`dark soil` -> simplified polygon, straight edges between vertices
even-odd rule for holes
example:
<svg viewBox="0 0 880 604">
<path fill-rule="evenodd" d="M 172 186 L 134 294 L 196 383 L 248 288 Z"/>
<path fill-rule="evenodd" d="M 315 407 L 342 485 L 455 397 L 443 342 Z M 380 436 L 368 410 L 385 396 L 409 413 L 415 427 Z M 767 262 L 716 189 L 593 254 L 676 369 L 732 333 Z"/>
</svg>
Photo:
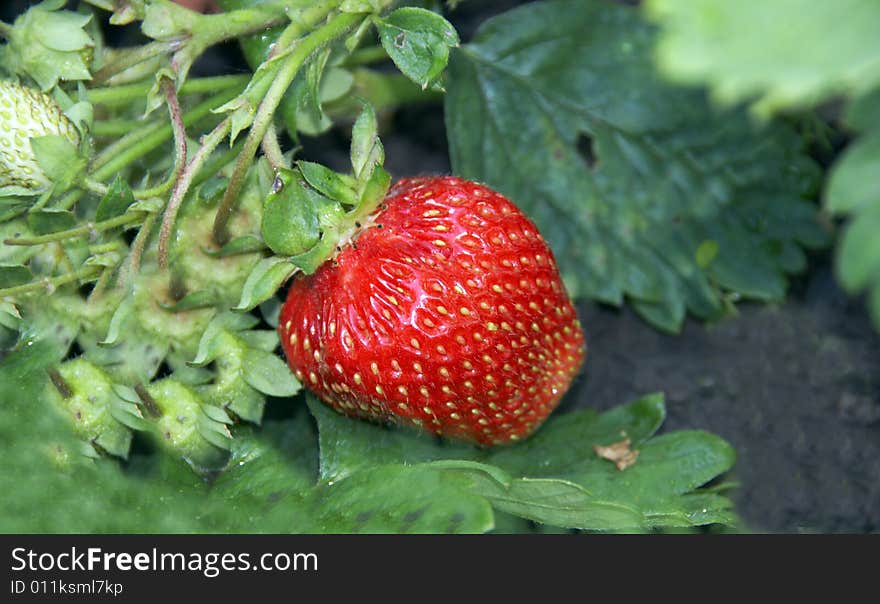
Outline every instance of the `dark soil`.
<svg viewBox="0 0 880 604">
<path fill-rule="evenodd" d="M 668 414 L 663 430 L 702 429 L 716 433 L 731 442 L 739 457 L 731 477 L 741 484 L 732 493 L 745 530 L 766 532 L 874 532 L 880 530 L 880 447 L 880 341 L 860 303 L 849 299 L 838 289 L 827 267 L 815 269 L 803 294 L 780 306 L 743 306 L 739 314 L 709 328 L 689 320 L 680 336 L 663 335 L 647 326 L 631 312 L 581 305 L 582 317 L 591 347 L 583 379 L 570 395 L 569 408 L 592 406 L 605 409 L 651 391 L 665 391 Z"/>
</svg>

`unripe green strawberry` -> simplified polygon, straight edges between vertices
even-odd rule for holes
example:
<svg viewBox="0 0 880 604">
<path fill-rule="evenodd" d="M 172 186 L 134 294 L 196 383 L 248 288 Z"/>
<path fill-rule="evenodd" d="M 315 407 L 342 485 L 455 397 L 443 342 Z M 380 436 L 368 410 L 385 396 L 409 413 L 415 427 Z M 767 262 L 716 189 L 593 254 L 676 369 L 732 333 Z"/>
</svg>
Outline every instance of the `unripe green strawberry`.
<svg viewBox="0 0 880 604">
<path fill-rule="evenodd" d="M 75 146 L 79 145 L 79 135 L 73 123 L 69 120 L 51 97 L 39 91 L 11 81 L 0 80 L 0 192 L 9 187 L 9 191 L 17 194 L 38 193 L 52 183 L 37 162 L 29 139 L 49 135 L 61 136 Z"/>
</svg>

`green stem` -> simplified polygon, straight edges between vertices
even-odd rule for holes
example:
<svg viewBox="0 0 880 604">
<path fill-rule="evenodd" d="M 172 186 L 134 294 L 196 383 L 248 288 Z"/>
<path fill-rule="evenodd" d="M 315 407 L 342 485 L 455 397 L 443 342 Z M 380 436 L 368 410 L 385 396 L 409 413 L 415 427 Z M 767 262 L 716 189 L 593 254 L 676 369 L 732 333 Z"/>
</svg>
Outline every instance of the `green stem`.
<svg viewBox="0 0 880 604">
<path fill-rule="evenodd" d="M 152 188 L 136 191 L 141 198 L 161 197 L 172 188 L 179 178 L 185 166 L 187 157 L 187 147 L 185 127 L 183 116 L 173 81 L 163 77 L 161 87 L 165 94 L 173 133 L 175 153 L 173 169 L 164 182 Z"/>
<path fill-rule="evenodd" d="M 14 28 L 10 25 L 0 20 L 0 37 L 7 39 L 9 39 L 11 35 Z"/>
<path fill-rule="evenodd" d="M 95 266 L 87 266 L 75 272 L 51 278 L 46 278 L 33 282 L 0 290 L 0 298 L 10 297 L 35 292 L 43 289 L 50 291 L 58 287 L 68 283 L 80 281 L 94 277 L 102 271 L 101 267 Z"/>
<path fill-rule="evenodd" d="M 101 232 L 124 225 L 140 222 L 143 217 L 139 215 L 126 213 L 122 215 L 99 222 L 93 223 L 88 223 L 66 230 L 28 238 L 24 237 L 5 239 L 3 244 L 13 246 L 31 246 L 65 240 L 78 237 L 87 236 L 93 233 Z"/>
<path fill-rule="evenodd" d="M 91 245 L 88 248 L 89 255 L 96 255 L 116 251 L 122 251 L 123 245 L 119 240 L 106 243 Z"/>
<path fill-rule="evenodd" d="M 115 271 L 113 268 L 105 267 L 92 290 L 89 294 L 88 299 L 90 300 L 99 298 L 107 288 L 108 285 Z"/>
<path fill-rule="evenodd" d="M 180 41 L 157 41 L 122 51 L 122 55 L 103 67 L 93 75 L 92 82 L 96 84 L 106 81 L 111 77 L 135 65 L 154 57 L 172 52 L 180 46 Z"/>
<path fill-rule="evenodd" d="M 263 139 L 281 100 L 300 68 L 314 52 L 340 37 L 355 27 L 365 18 L 363 14 L 342 13 L 333 17 L 322 26 L 304 38 L 297 41 L 296 45 L 283 60 L 283 64 L 258 109 L 241 153 L 236 164 L 229 184 L 217 213 L 213 227 L 213 237 L 216 244 L 221 247 L 229 240 L 228 223 L 235 211 L 245 176 L 258 147 Z"/>
<path fill-rule="evenodd" d="M 263 153 L 273 170 L 276 171 L 284 167 L 284 162 L 283 153 L 279 145 L 277 134 L 274 124 L 270 122 L 262 141 L 261 146 Z"/>
<path fill-rule="evenodd" d="M 132 119 L 111 119 L 109 120 L 95 121 L 91 130 L 91 134 L 96 137 L 121 137 L 145 125 L 143 121 Z"/>
<path fill-rule="evenodd" d="M 389 60 L 388 54 L 382 46 L 373 46 L 356 50 L 343 61 L 343 65 L 347 67 L 351 67 L 371 64 L 383 62 Z"/>
<path fill-rule="evenodd" d="M 244 144 L 244 139 L 240 139 L 231 147 L 217 157 L 208 161 L 205 165 L 194 178 L 191 186 L 198 186 L 217 174 L 240 154 Z"/>
<path fill-rule="evenodd" d="M 173 136 L 172 125 L 165 123 L 151 123 L 129 134 L 107 147 L 94 158 L 90 168 L 93 180 L 100 181 L 107 179 L 115 173 L 153 150 Z M 188 127 L 211 115 L 214 109 L 238 95 L 241 89 L 230 89 L 204 101 L 183 114 L 183 124 Z M 79 189 L 70 190 L 56 205 L 62 209 L 71 209 L 85 192 Z M 146 193 L 155 192 L 156 188 L 134 191 L 135 197 L 142 199 L 148 197 Z"/>
<path fill-rule="evenodd" d="M 144 99 L 152 88 L 154 81 L 117 86 L 112 86 L 88 89 L 86 93 L 86 99 L 93 104 L 110 105 L 126 105 L 132 101 Z M 178 95 L 215 93 L 232 88 L 243 89 L 251 78 L 245 75 L 225 75 L 212 77 L 194 78 L 187 80 L 178 91 Z"/>
<path fill-rule="evenodd" d="M 171 196 L 165 210 L 161 224 L 158 245 L 158 265 L 163 269 L 167 267 L 168 251 L 168 241 L 172 232 L 179 208 L 195 176 L 218 145 L 229 132 L 231 124 L 231 119 L 227 118 L 210 133 L 202 139 L 200 148 L 194 155 L 191 161 L 185 167 L 176 182 Z"/>
<path fill-rule="evenodd" d="M 148 240 L 157 218 L 155 214 L 150 214 L 144 221 L 132 244 L 131 248 L 130 261 L 127 272 L 124 277 L 120 282 L 124 284 L 139 273 L 142 257 Z"/>
<path fill-rule="evenodd" d="M 289 2 L 283 1 L 267 2 L 262 5 L 249 8 L 244 8 L 213 15 L 201 15 L 193 35 L 205 39 L 201 43 L 209 46 L 220 42 L 265 30 L 284 23 L 286 19 Z"/>
<path fill-rule="evenodd" d="M 159 126 L 154 130 L 143 136 L 135 144 L 113 156 L 108 156 L 106 151 L 96 158 L 96 164 L 99 159 L 106 160 L 91 176 L 97 180 L 103 180 L 113 175 L 118 171 L 157 147 L 173 136 L 174 130 L 171 124 L 167 123 Z M 187 127 L 212 114 L 212 110 L 221 104 L 237 96 L 240 90 L 232 90 L 202 102 L 182 116 L 182 123 Z"/>
<path fill-rule="evenodd" d="M 100 182 L 94 180 L 87 176 L 83 177 L 80 183 L 86 190 L 97 195 L 105 196 L 109 188 L 109 187 Z"/>
</svg>

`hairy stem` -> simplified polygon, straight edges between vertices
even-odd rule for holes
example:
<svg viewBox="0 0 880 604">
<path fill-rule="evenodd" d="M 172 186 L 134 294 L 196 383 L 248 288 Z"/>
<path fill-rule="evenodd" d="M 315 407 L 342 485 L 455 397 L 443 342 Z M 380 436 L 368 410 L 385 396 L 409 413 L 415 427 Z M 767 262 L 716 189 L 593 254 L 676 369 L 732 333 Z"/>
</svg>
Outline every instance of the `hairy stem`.
<svg viewBox="0 0 880 604">
<path fill-rule="evenodd" d="M 131 67 L 156 56 L 167 54 L 176 50 L 180 45 L 181 41 L 156 41 L 140 46 L 125 50 L 120 56 L 103 67 L 94 74 L 91 81 L 92 84 L 99 84 L 107 80 L 113 76 Z"/>
<path fill-rule="evenodd" d="M 145 122 L 134 119 L 123 119 L 112 119 L 96 121 L 92 124 L 91 134 L 96 137 L 121 137 L 144 126 Z"/>
<path fill-rule="evenodd" d="M 141 198 L 158 197 L 163 195 L 172 188 L 179 178 L 186 163 L 187 153 L 186 131 L 181 108 L 179 104 L 174 82 L 164 77 L 161 86 L 165 95 L 170 117 L 174 141 L 175 152 L 174 157 L 174 166 L 168 177 L 163 183 L 151 188 L 137 191 Z"/>
<path fill-rule="evenodd" d="M 175 183 L 173 191 L 165 210 L 161 224 L 158 245 L 158 265 L 163 269 L 167 267 L 168 253 L 168 241 L 172 232 L 179 208 L 195 176 L 218 145 L 229 132 L 231 123 L 228 117 L 210 133 L 202 138 L 200 147 L 191 160 L 186 166 Z"/>
<path fill-rule="evenodd" d="M 100 181 L 107 179 L 117 172 L 153 150 L 173 136 L 172 125 L 164 123 L 151 123 L 136 131 L 132 132 L 107 147 L 94 158 L 90 168 L 93 180 Z M 183 125 L 188 127 L 211 115 L 212 110 L 240 94 L 240 89 L 231 89 L 204 101 L 183 114 Z M 60 209 L 71 209 L 85 192 L 75 189 L 68 192 L 57 204 Z M 135 198 L 144 199 L 148 189 L 134 191 Z"/>
<path fill-rule="evenodd" d="M 257 111 L 241 153 L 236 164 L 229 184 L 215 218 L 213 229 L 213 237 L 216 244 L 222 246 L 229 240 L 228 223 L 235 211 L 245 176 L 258 147 L 263 139 L 284 94 L 299 70 L 312 53 L 330 43 L 355 27 L 365 16 L 359 14 L 343 13 L 333 17 L 325 24 L 297 42 L 296 46 L 283 60 L 283 64 Z"/>
<path fill-rule="evenodd" d="M 102 272 L 88 296 L 88 300 L 96 299 L 100 297 L 107 288 L 115 271 L 115 268 L 106 267 Z"/>
<path fill-rule="evenodd" d="M 137 235 L 132 243 L 128 267 L 120 280 L 120 284 L 124 284 L 130 282 L 132 278 L 138 274 L 140 267 L 144 251 L 153 227 L 156 221 L 156 214 L 150 214 L 144 221 Z"/>
<path fill-rule="evenodd" d="M 126 105 L 133 101 L 144 99 L 152 87 L 153 81 L 124 85 L 87 89 L 86 99 L 93 104 L 114 106 L 119 105 Z M 224 75 L 219 76 L 188 79 L 178 90 L 178 95 L 183 96 L 193 94 L 199 94 L 216 93 L 233 88 L 242 89 L 246 86 L 250 78 L 244 75 Z"/>
<path fill-rule="evenodd" d="M 136 213 L 128 213 L 98 222 L 90 222 L 70 229 L 33 237 L 22 237 L 8 238 L 3 241 L 4 245 L 17 246 L 31 246 L 66 240 L 90 235 L 130 224 L 140 222 L 143 216 Z"/>
<path fill-rule="evenodd" d="M 101 272 L 102 268 L 97 266 L 87 266 L 75 272 L 62 275 L 50 278 L 45 278 L 29 283 L 4 289 L 0 289 L 0 298 L 15 296 L 39 291 L 43 289 L 50 293 L 60 286 L 70 283 L 90 279 L 97 276 Z"/>
<path fill-rule="evenodd" d="M 350 67 L 372 64 L 390 60 L 383 46 L 372 46 L 358 49 L 353 52 L 344 60 L 343 65 Z"/>
<path fill-rule="evenodd" d="M 277 134 L 274 124 L 270 122 L 262 141 L 261 146 L 263 153 L 273 170 L 276 171 L 284 167 L 284 162 L 283 153 L 279 145 Z"/>
</svg>

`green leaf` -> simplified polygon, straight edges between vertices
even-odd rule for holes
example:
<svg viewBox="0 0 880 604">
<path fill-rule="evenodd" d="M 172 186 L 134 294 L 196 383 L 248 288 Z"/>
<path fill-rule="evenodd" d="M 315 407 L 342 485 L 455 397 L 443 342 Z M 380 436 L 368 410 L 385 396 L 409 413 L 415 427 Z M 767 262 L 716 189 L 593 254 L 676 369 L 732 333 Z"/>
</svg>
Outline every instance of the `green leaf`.
<svg viewBox="0 0 880 604">
<path fill-rule="evenodd" d="M 7 288 L 29 283 L 32 279 L 32 272 L 26 267 L 19 264 L 0 264 L 0 288 Z"/>
<path fill-rule="evenodd" d="M 91 19 L 91 15 L 56 9 L 64 5 L 52 6 L 44 3 L 32 7 L 15 20 L 14 26 L 8 36 L 8 42 L 0 51 L 3 67 L 11 72 L 32 77 L 43 91 L 50 90 L 59 80 L 70 81 L 91 80 L 87 61 L 88 53 L 94 45 L 93 40 L 83 29 Z"/>
<path fill-rule="evenodd" d="M 869 310 L 875 325 L 880 327 L 880 282 L 876 282 L 870 291 L 869 300 Z"/>
<path fill-rule="evenodd" d="M 282 169 L 278 174 L 272 188 L 264 203 L 261 231 L 263 239 L 272 251 L 279 255 L 292 256 L 306 252 L 317 244 L 320 238 L 319 216 L 310 196 L 297 175 L 290 170 Z"/>
<path fill-rule="evenodd" d="M 628 299 L 642 316 L 663 330 L 678 331 L 686 311 L 710 320 L 724 313 L 726 289 L 747 297 L 777 300 L 784 296 L 787 272 L 800 265 L 792 260 L 792 248 L 828 243 L 814 207 L 804 199 L 816 190 L 817 168 L 802 152 L 800 139 L 783 123 L 754 124 L 742 110 L 716 111 L 699 91 L 666 85 L 650 61 L 655 33 L 632 8 L 605 2 L 562 0 L 528 4 L 486 21 L 470 44 L 452 54 L 445 111 L 453 172 L 489 184 L 520 205 L 550 242 L 571 294 L 617 305 Z M 709 239 L 718 245 L 717 253 L 708 267 L 699 264 L 696 250 Z"/>
<path fill-rule="evenodd" d="M 178 301 L 172 304 L 164 304 L 160 302 L 158 304 L 163 310 L 173 313 L 182 312 L 197 309 L 214 307 L 217 301 L 213 292 L 203 290 L 201 291 L 191 292 Z"/>
<path fill-rule="evenodd" d="M 242 289 L 241 297 L 238 306 L 233 310 L 250 310 L 272 297 L 286 280 L 295 272 L 296 267 L 284 258 L 272 257 L 261 260 L 254 268 L 248 277 Z"/>
<path fill-rule="evenodd" d="M 713 240 L 705 240 L 698 245 L 695 255 L 696 262 L 698 266 L 705 269 L 711 265 L 718 253 L 719 249 L 718 243 Z"/>
<path fill-rule="evenodd" d="M 846 106 L 844 113 L 844 120 L 846 125 L 851 129 L 855 131 L 863 131 L 868 130 L 880 123 L 880 86 L 878 86 L 868 92 L 852 99 L 850 103 Z"/>
<path fill-rule="evenodd" d="M 391 175 L 381 166 L 375 166 L 369 179 L 362 183 L 359 189 L 359 199 L 356 207 L 352 210 L 352 214 L 361 217 L 370 215 L 383 201 L 390 187 L 391 181 Z"/>
<path fill-rule="evenodd" d="M 876 178 L 878 167 L 880 167 L 880 131 L 875 130 L 860 138 L 854 143 L 850 145 L 834 165 L 832 169 L 825 200 L 829 210 L 835 213 L 847 213 L 856 211 L 880 200 L 880 184 Z"/>
<path fill-rule="evenodd" d="M 372 466 L 399 463 L 414 463 L 432 461 L 442 458 L 459 458 L 471 459 L 478 456 L 478 450 L 468 445 L 449 443 L 439 444 L 434 438 L 408 428 L 392 429 L 345 417 L 317 400 L 310 392 L 306 397 L 310 411 L 318 422 L 321 453 L 320 470 L 321 479 L 327 481 L 339 479 Z"/>
<path fill-rule="evenodd" d="M 880 328 L 880 254 L 880 242 L 877 237 L 877 230 L 880 225 L 880 189 L 876 176 L 880 167 L 880 87 L 871 93 L 853 100 L 847 109 L 847 121 L 852 126 L 860 129 L 864 132 L 850 144 L 833 165 L 825 194 L 825 204 L 829 211 L 839 215 L 849 215 L 849 220 L 841 238 L 836 257 L 836 272 L 841 285 L 852 294 L 868 291 L 868 307 L 876 327 Z"/>
<path fill-rule="evenodd" d="M 222 332 L 236 332 L 248 329 L 258 324 L 258 319 L 251 314 L 224 312 L 216 315 L 206 327 L 200 340 L 196 356 L 189 364 L 196 366 L 204 366 L 215 360 L 222 351 L 222 340 L 218 339 Z"/>
<path fill-rule="evenodd" d="M 124 179 L 121 175 L 117 175 L 109 187 L 107 192 L 102 198 L 98 205 L 95 215 L 95 221 L 100 222 L 112 218 L 123 215 L 135 201 L 135 199 L 126 179 Z"/>
<path fill-rule="evenodd" d="M 414 7 L 403 7 L 397 9 L 384 18 L 375 20 L 381 43 L 400 71 L 424 89 L 437 80 L 445 68 L 447 63 L 450 49 L 460 45 L 458 35 L 454 27 L 440 15 L 425 9 Z"/>
<path fill-rule="evenodd" d="M 300 110 L 309 113 L 315 122 L 321 122 L 324 117 L 319 89 L 324 70 L 331 52 L 330 47 L 323 51 L 315 54 L 311 60 L 305 65 L 303 82 L 304 86 L 303 91 L 303 97 Z"/>
<path fill-rule="evenodd" d="M 221 258 L 232 256 L 249 254 L 259 252 L 266 250 L 266 245 L 261 238 L 254 235 L 245 235 L 234 238 L 218 250 L 203 248 L 202 252 L 210 256 Z"/>
<path fill-rule="evenodd" d="M 731 468 L 735 459 L 735 454 L 728 444 L 716 436 L 698 431 L 683 431 L 659 436 L 643 445 L 636 463 L 620 473 L 610 462 L 599 460 L 567 477 L 583 486 L 596 497 L 623 502 L 643 510 L 646 515 L 655 515 L 667 517 L 678 514 L 678 523 L 688 516 L 682 508 L 683 501 L 681 496 L 705 484 L 715 477 Z M 670 526 L 681 526 L 684 524 L 674 523 Z M 654 523 L 663 525 L 663 519 Z"/>
<path fill-rule="evenodd" d="M 265 394 L 278 397 L 289 397 L 294 395 L 300 390 L 301 385 L 284 361 L 273 353 L 255 349 L 251 349 L 244 356 L 242 366 L 244 379 L 255 389 Z"/>
<path fill-rule="evenodd" d="M 424 466 L 410 467 L 399 465 L 373 467 L 336 482 L 320 484 L 310 496 L 308 502 L 317 532 L 370 533 L 481 533 L 494 527 L 491 507 L 486 499 L 471 492 L 462 478 Z"/>
<path fill-rule="evenodd" d="M 43 235 L 66 230 L 74 227 L 77 223 L 76 218 L 72 212 L 53 208 L 46 208 L 28 213 L 28 225 L 36 235 Z"/>
<path fill-rule="evenodd" d="M 558 479 L 541 479 L 524 478 L 514 480 L 506 487 L 484 481 L 475 491 L 488 498 L 495 509 L 533 521 L 560 527 L 602 531 L 622 531 L 642 528 L 645 524 L 645 519 L 638 509 L 624 504 L 596 499 L 582 487 L 572 482 Z"/>
<path fill-rule="evenodd" d="M 352 129 L 352 136 L 350 156 L 354 175 L 359 182 L 365 182 L 372 173 L 373 167 L 384 164 L 384 149 L 378 136 L 378 125 L 375 112 L 370 105 L 365 104 Z"/>
<path fill-rule="evenodd" d="M 871 207 L 859 212 L 846 229 L 843 235 L 837 255 L 837 271 L 841 284 L 849 291 L 855 293 L 861 291 L 871 285 L 880 284 L 880 229 L 880 198 L 877 198 Z"/>
<path fill-rule="evenodd" d="M 313 273 L 325 262 L 332 256 L 340 239 L 339 227 L 336 225 L 327 225 L 322 232 L 322 236 L 318 243 L 309 250 L 301 254 L 296 255 L 289 258 L 289 262 L 299 269 L 303 274 L 308 275 Z"/>
<path fill-rule="evenodd" d="M 653 394 L 600 415 L 590 410 L 553 416 L 538 432 L 524 442 L 513 446 L 486 450 L 459 443 L 439 441 L 413 429 L 384 427 L 345 417 L 308 395 L 307 402 L 319 425 L 322 479 L 332 481 L 361 473 L 371 467 L 393 464 L 424 464 L 469 478 L 471 490 L 489 499 L 497 510 L 551 525 L 588 530 L 640 530 L 655 526 L 693 526 L 702 523 L 732 521 L 727 498 L 720 497 L 702 513 L 695 513 L 685 498 L 703 493 L 695 489 L 731 467 L 734 453 L 722 439 L 700 432 L 679 432 L 651 439 L 665 417 L 662 396 Z M 608 445 L 627 439 L 639 454 L 635 464 L 622 471 L 595 454 L 594 445 Z"/>
<path fill-rule="evenodd" d="M 840 94 L 857 94 L 868 90 L 880 81 L 880 51 L 876 43 L 877 28 L 880 23 L 880 4 L 869 0 L 840 0 L 833 2 L 812 2 L 808 0 L 745 0 L 733 3 L 722 0 L 649 0 L 645 6 L 647 14 L 660 25 L 661 35 L 658 41 L 657 56 L 665 72 L 683 82 L 709 84 L 715 96 L 727 103 L 755 99 L 761 111 L 810 105 L 830 96 Z"/>
<path fill-rule="evenodd" d="M 85 162 L 78 154 L 76 147 L 64 136 L 50 134 L 32 138 L 30 142 L 36 160 L 49 179 L 55 182 L 71 182 L 74 175 L 78 175 Z"/>
<path fill-rule="evenodd" d="M 631 440 L 633 448 L 638 448 L 656 432 L 665 419 L 664 400 L 662 394 L 650 394 L 628 404 L 617 407 L 598 416 L 594 411 L 580 411 L 560 416 L 552 416 L 545 426 L 526 441 L 514 447 L 497 449 L 486 456 L 487 462 L 500 467 L 514 476 L 570 476 L 579 474 L 587 467 L 591 467 L 599 461 L 594 455 L 592 447 L 596 445 L 607 445 L 626 438 Z"/>
<path fill-rule="evenodd" d="M 352 178 L 338 173 L 321 164 L 305 161 L 298 161 L 297 166 L 308 184 L 324 196 L 332 200 L 337 200 L 348 205 L 355 205 L 357 201 L 355 190 L 356 184 Z"/>
</svg>

